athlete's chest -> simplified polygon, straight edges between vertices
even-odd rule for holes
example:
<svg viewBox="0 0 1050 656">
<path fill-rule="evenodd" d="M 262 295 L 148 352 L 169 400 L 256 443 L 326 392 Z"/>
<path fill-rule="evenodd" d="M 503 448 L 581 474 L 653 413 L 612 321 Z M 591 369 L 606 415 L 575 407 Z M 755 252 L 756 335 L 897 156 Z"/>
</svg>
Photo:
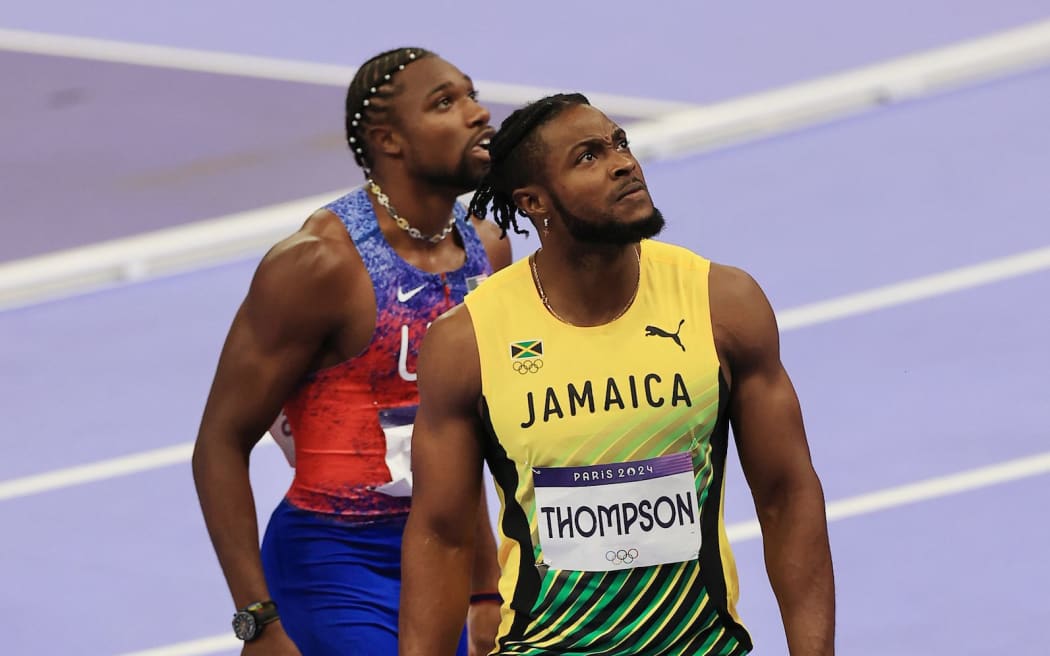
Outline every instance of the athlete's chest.
<svg viewBox="0 0 1050 656">
<path fill-rule="evenodd" d="M 590 331 L 557 326 L 548 330 L 534 325 L 528 334 L 509 331 L 505 353 L 490 352 L 485 379 L 485 394 L 494 430 L 517 461 L 562 460 L 558 454 L 575 454 L 581 462 L 601 462 L 614 451 L 655 453 L 689 447 L 703 421 L 695 421 L 713 403 L 717 407 L 718 369 L 709 323 L 693 312 L 653 317 L 640 312 L 612 330 Z"/>
<path fill-rule="evenodd" d="M 466 295 L 487 277 L 486 263 L 469 260 L 464 266 L 455 271 L 444 273 L 428 273 L 409 266 L 392 266 L 372 273 L 372 294 L 374 298 L 375 318 L 367 347 L 357 356 L 375 381 L 392 380 L 414 383 L 416 379 L 416 362 L 422 341 L 429 326 L 442 314 L 462 302 Z"/>
</svg>

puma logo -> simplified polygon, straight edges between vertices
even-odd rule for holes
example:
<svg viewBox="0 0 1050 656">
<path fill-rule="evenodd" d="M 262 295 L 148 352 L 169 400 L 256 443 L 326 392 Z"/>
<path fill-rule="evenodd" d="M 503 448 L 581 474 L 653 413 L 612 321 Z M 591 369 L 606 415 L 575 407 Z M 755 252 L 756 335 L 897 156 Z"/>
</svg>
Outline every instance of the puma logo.
<svg viewBox="0 0 1050 656">
<path fill-rule="evenodd" d="M 679 334 L 684 322 L 684 318 L 679 321 L 677 330 L 673 333 L 671 333 L 656 326 L 648 325 L 645 328 L 645 336 L 657 336 L 672 339 L 685 353 L 686 349 L 680 339 Z"/>
</svg>

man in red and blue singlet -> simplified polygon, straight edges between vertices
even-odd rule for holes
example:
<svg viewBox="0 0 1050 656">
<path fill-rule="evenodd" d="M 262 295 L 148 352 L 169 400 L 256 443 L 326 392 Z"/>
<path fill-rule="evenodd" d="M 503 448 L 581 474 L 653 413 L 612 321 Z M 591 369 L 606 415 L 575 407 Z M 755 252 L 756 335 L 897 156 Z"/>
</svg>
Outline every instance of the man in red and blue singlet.
<svg viewBox="0 0 1050 656">
<path fill-rule="evenodd" d="M 349 87 L 346 108 L 347 142 L 369 182 L 314 213 L 297 233 L 277 244 L 262 260 L 226 339 L 193 453 L 193 470 L 204 517 L 236 606 L 235 633 L 245 641 L 242 654 L 383 655 L 396 654 L 401 540 L 411 498 L 410 437 L 418 396 L 414 375 L 418 346 L 430 322 L 455 305 L 489 274 L 511 262 L 510 246 L 496 226 L 469 216 L 455 198 L 473 189 L 488 168 L 489 112 L 477 102 L 472 80 L 446 61 L 422 48 L 401 48 L 373 57 L 359 69 Z M 295 476 L 287 495 L 272 515 L 260 550 L 248 469 L 249 453 L 283 407 L 294 441 Z M 492 533 L 484 506 L 463 511 L 476 513 L 473 586 L 480 602 L 492 600 L 498 574 Z M 471 605 L 459 654 L 488 652 L 499 621 L 498 603 Z"/>
</svg>

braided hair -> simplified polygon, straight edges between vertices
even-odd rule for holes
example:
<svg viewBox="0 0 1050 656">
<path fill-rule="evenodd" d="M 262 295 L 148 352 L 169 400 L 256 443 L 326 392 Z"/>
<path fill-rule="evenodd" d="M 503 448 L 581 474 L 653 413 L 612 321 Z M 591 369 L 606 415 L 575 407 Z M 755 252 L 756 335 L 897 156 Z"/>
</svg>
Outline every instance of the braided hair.
<svg viewBox="0 0 1050 656">
<path fill-rule="evenodd" d="M 397 92 L 392 81 L 393 76 L 413 62 L 436 54 L 421 48 L 403 47 L 378 54 L 367 61 L 357 70 L 348 88 L 346 99 L 345 119 L 347 142 L 358 165 L 369 175 L 371 162 L 364 137 L 364 128 L 386 119 L 390 116 L 391 102 Z"/>
<path fill-rule="evenodd" d="M 469 213 L 484 219 L 487 207 L 491 201 L 494 220 L 504 235 L 512 228 L 516 234 L 529 235 L 528 231 L 518 227 L 517 216 L 528 216 L 517 207 L 512 197 L 513 190 L 532 180 L 544 151 L 543 145 L 535 134 L 536 129 L 550 121 L 569 107 L 590 104 L 584 95 L 577 93 L 551 95 L 518 109 L 503 121 L 497 134 L 492 137 L 489 149 L 491 162 L 489 171 L 480 183 L 470 203 Z"/>
</svg>

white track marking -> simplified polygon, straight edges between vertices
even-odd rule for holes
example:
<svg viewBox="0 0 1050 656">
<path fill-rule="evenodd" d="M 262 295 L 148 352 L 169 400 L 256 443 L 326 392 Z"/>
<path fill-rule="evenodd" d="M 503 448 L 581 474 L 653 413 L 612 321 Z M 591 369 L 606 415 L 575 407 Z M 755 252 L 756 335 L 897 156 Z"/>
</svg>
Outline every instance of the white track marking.
<svg viewBox="0 0 1050 656">
<path fill-rule="evenodd" d="M 871 312 L 881 309 L 912 302 L 1050 269 L 1050 246 L 1012 255 L 880 287 L 865 291 L 846 295 L 785 310 L 777 313 L 778 323 L 782 331 L 795 329 Z"/>
<path fill-rule="evenodd" d="M 827 521 L 832 522 L 945 496 L 962 493 L 1026 478 L 1050 473 L 1050 451 L 997 464 L 930 479 L 827 503 Z M 213 637 L 174 644 L 125 654 L 121 656 L 202 656 L 240 649 L 241 643 L 231 636 L 219 635 Z M 730 541 L 735 544 L 760 537 L 761 533 L 757 519 L 728 525 L 727 531 Z"/>
<path fill-rule="evenodd" d="M 660 159 L 690 156 L 722 147 L 797 130 L 896 102 L 915 99 L 1036 69 L 1050 64 L 1050 19 L 986 37 L 786 87 L 671 114 L 631 126 L 632 151 L 642 159 Z"/>
<path fill-rule="evenodd" d="M 836 521 L 945 496 L 962 493 L 1026 478 L 1050 473 L 1050 452 L 1037 454 L 991 465 L 872 492 L 827 503 L 826 514 L 829 522 Z M 761 533 L 757 519 L 728 525 L 726 531 L 731 542 L 738 542 L 760 537 Z"/>
<path fill-rule="evenodd" d="M 193 443 L 183 443 L 172 446 L 96 462 L 0 482 L 0 501 L 138 473 L 154 469 L 187 462 L 192 455 Z"/>
<path fill-rule="evenodd" d="M 38 32 L 0 29 L 0 50 L 16 52 L 165 68 L 169 69 L 341 87 L 346 87 L 356 72 L 355 67 L 214 51 L 210 51 Z M 596 92 L 585 92 L 588 98 L 611 114 L 637 118 L 656 116 L 697 106 L 691 103 L 648 99 Z M 556 89 L 491 81 L 474 81 L 488 103 L 520 105 L 560 91 Z"/>
<path fill-rule="evenodd" d="M 797 85 L 698 108 L 648 108 L 663 117 L 629 125 L 634 153 L 646 160 L 693 155 L 720 147 L 779 134 L 899 100 L 908 99 L 1029 69 L 1050 63 L 1050 20 L 984 38 Z M 0 264 L 0 310 L 29 304 L 257 255 L 279 238 L 295 230 L 312 211 L 334 197 L 332 193 L 96 245 Z M 344 67 L 44 34 L 0 30 L 0 49 L 138 63 L 329 84 L 345 84 L 354 71 Z M 495 97 L 524 102 L 550 90 L 495 84 Z M 620 106 L 592 93 L 594 102 L 610 111 Z"/>
<path fill-rule="evenodd" d="M 1031 251 L 941 273 L 781 311 L 776 315 L 782 332 L 811 326 L 978 286 L 1050 269 L 1050 247 Z M 156 468 L 188 460 L 192 447 L 192 442 L 179 445 L 37 475 L 0 482 L 0 500 L 8 499 Z M 271 444 L 271 440 L 263 440 L 263 444 Z"/>
<path fill-rule="evenodd" d="M 0 264 L 0 310 L 17 307 L 129 282 L 135 282 L 257 255 L 293 232 L 316 210 L 345 192 L 337 191 L 233 214 L 218 218 Z"/>
<path fill-rule="evenodd" d="M 122 654 L 121 656 L 202 656 L 225 652 L 239 652 L 244 644 L 230 633 L 211 637 L 174 644 L 167 646 Z"/>
<path fill-rule="evenodd" d="M 185 442 L 170 446 L 94 462 L 8 480 L 0 482 L 0 501 L 12 499 L 125 476 L 179 464 L 183 464 L 190 461 L 194 446 L 194 442 Z M 274 441 L 265 439 L 260 441 L 258 446 L 266 448 L 277 445 Z"/>
</svg>

